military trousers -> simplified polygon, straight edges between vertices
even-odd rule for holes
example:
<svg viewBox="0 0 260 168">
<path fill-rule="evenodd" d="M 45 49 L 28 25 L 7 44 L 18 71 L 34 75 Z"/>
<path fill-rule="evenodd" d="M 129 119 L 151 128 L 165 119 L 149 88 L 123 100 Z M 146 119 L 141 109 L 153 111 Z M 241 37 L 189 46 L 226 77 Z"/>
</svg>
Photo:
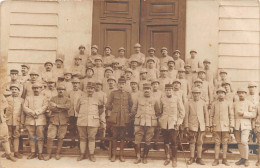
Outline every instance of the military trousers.
<svg viewBox="0 0 260 168">
<path fill-rule="evenodd" d="M 89 152 L 90 154 L 94 154 L 95 146 L 95 141 L 96 135 L 98 131 L 98 127 L 82 126 L 78 126 L 78 130 L 80 139 L 80 142 L 87 142 L 88 140 L 88 144 Z"/>
<path fill-rule="evenodd" d="M 142 142 L 143 136 L 145 139 L 145 144 L 150 145 L 150 143 L 154 135 L 154 131 L 155 127 L 151 126 L 135 126 L 135 144 L 140 144 Z"/>
<path fill-rule="evenodd" d="M 203 131 L 197 130 L 199 131 L 189 131 L 189 135 L 190 151 L 190 157 L 194 158 L 195 154 L 195 144 L 197 147 L 197 157 L 200 158 L 202 157 L 202 152 L 203 138 L 205 134 L 205 132 Z"/>
<path fill-rule="evenodd" d="M 10 139 L 11 138 L 19 138 L 20 136 L 20 127 L 18 126 L 8 125 L 8 130 Z"/>
<path fill-rule="evenodd" d="M 228 146 L 228 142 L 230 138 L 230 136 L 229 132 L 225 131 L 226 132 L 222 132 L 218 131 L 220 132 L 213 132 L 213 135 L 215 143 L 215 159 L 219 159 L 220 148 L 220 144 L 222 143 L 223 153 L 223 159 L 226 159 L 227 150 Z"/>
<path fill-rule="evenodd" d="M 249 140 L 250 130 L 235 130 L 234 133 L 235 138 L 237 142 L 239 151 L 241 156 L 241 158 L 248 159 L 249 149 L 248 142 Z"/>
<path fill-rule="evenodd" d="M 69 123 L 68 128 L 70 135 L 72 135 L 73 138 L 78 138 L 78 134 L 77 121 L 77 117 L 73 116 L 70 116 L 69 119 Z"/>
<path fill-rule="evenodd" d="M 28 131 L 30 141 L 35 141 L 33 142 L 37 141 L 44 140 L 44 130 L 45 126 L 43 125 L 36 126 L 34 125 L 27 125 L 26 128 Z"/>
<path fill-rule="evenodd" d="M 8 138 L 9 139 L 8 127 L 6 123 L 7 122 L 3 122 L 1 123 L 0 124 L 0 142 L 4 143 L 9 142 Z"/>
<path fill-rule="evenodd" d="M 111 130 L 112 128 L 112 134 L 113 140 L 115 140 L 124 141 L 125 140 L 126 132 L 126 127 L 124 126 L 112 126 Z"/>
<path fill-rule="evenodd" d="M 162 129 L 162 134 L 164 138 L 164 144 L 169 144 L 170 142 L 172 146 L 177 146 L 177 142 L 178 130 L 172 129 Z"/>
<path fill-rule="evenodd" d="M 59 139 L 63 139 L 65 136 L 67 132 L 67 129 L 68 125 L 58 125 L 50 124 L 48 127 L 48 131 L 47 136 L 48 138 L 53 139 L 57 137 Z"/>
</svg>

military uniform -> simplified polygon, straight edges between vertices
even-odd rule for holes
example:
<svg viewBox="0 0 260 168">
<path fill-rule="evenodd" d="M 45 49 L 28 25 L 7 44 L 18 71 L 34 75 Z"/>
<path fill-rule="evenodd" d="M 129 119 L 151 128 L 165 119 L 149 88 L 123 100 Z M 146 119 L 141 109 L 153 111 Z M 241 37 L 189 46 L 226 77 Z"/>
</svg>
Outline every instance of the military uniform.
<svg viewBox="0 0 260 168">
<path fill-rule="evenodd" d="M 64 70 L 63 66 L 60 68 L 59 69 L 56 65 L 53 69 L 53 72 L 56 72 L 54 74 L 56 83 L 58 81 L 58 77 L 65 75 L 64 74 Z M 63 63 L 64 62 L 62 58 L 57 58 L 55 61 L 55 62 L 60 61 Z"/>
<path fill-rule="evenodd" d="M 74 64 L 72 68 L 72 74 L 76 76 L 77 78 L 82 79 L 85 77 L 85 66 L 81 64 L 78 65 Z M 81 60 L 83 59 L 79 56 L 78 56 L 76 57 L 74 58 L 76 59 L 80 59 Z"/>
<path fill-rule="evenodd" d="M 177 146 L 178 148 L 177 141 L 176 137 L 177 138 L 179 126 L 183 123 L 183 120 L 185 116 L 185 111 L 184 106 L 181 100 L 175 95 L 168 96 L 164 95 L 165 96 L 162 96 L 160 100 L 161 108 L 161 113 L 159 119 L 159 123 L 161 130 L 162 128 L 162 132 L 164 139 L 164 146 L 167 159 L 164 164 L 166 165 L 170 163 L 170 149 L 169 142 L 171 142 L 172 148 L 172 157 L 173 167 L 177 167 Z M 173 87 L 171 84 L 167 84 L 166 86 L 165 84 L 165 89 L 173 89 Z"/>
<path fill-rule="evenodd" d="M 132 109 L 132 113 L 135 114 L 135 123 L 134 121 L 135 129 L 135 150 L 137 155 L 137 159 L 134 163 L 139 163 L 141 160 L 141 148 L 140 144 L 144 136 L 145 138 L 145 145 L 143 155 L 144 163 L 147 163 L 147 158 L 150 146 L 150 142 L 154 134 L 154 128 L 159 125 L 158 124 L 158 120 L 157 116 L 159 115 L 160 111 L 160 109 L 159 102 L 150 95 L 149 97 L 141 96 L 140 96 L 134 104 Z M 144 91 L 146 87 L 151 89 L 151 85 L 149 84 L 144 84 Z"/>
<path fill-rule="evenodd" d="M 164 91 L 165 87 L 164 89 L 165 85 L 166 84 L 171 84 L 172 83 L 172 79 L 166 76 L 167 77 L 162 77 L 162 76 L 158 78 L 159 82 L 160 82 L 159 89 L 159 90 Z M 166 67 L 161 67 L 160 71 L 168 71 L 168 68 Z"/>
<path fill-rule="evenodd" d="M 20 93 L 19 94 L 20 98 L 23 92 L 23 86 L 19 80 L 18 81 L 18 77 L 16 80 L 11 80 L 11 81 L 6 83 L 3 85 L 3 89 L 8 90 L 10 90 L 10 86 L 14 84 L 18 86 L 19 87 L 19 91 Z M 10 74 L 17 74 L 17 76 L 19 71 L 15 69 L 11 69 L 10 72 Z"/>
<path fill-rule="evenodd" d="M 145 59 L 144 67 L 147 68 L 147 62 L 149 59 L 153 59 L 155 63 L 155 68 L 158 69 L 160 68 L 160 59 L 154 55 L 150 56 L 152 55 L 148 55 Z M 155 49 L 151 47 L 151 48 L 148 49 L 148 53 L 151 49 L 152 50 L 155 52 Z"/>
<path fill-rule="evenodd" d="M 50 79 L 56 78 L 55 77 L 53 70 L 54 69 L 49 70 L 45 69 L 41 74 L 40 77 L 41 75 L 42 81 L 46 82 Z M 47 64 L 51 64 L 53 68 L 53 63 L 48 61 L 49 62 L 45 62 L 44 66 Z"/>
<path fill-rule="evenodd" d="M 189 58 L 185 60 L 185 64 L 186 63 L 190 65 L 191 65 L 191 67 L 192 73 L 196 73 L 198 68 L 203 68 L 203 66 L 199 59 L 197 58 Z M 197 53 L 197 51 L 193 50 L 192 51 L 191 49 L 190 54 L 193 52 Z"/>
<path fill-rule="evenodd" d="M 175 63 L 175 69 L 185 68 L 184 67 L 185 63 L 184 62 L 181 58 L 175 59 L 176 58 L 173 59 Z M 173 54 L 175 54 L 177 52 L 181 54 L 182 53 L 178 50 L 175 50 Z"/>
<path fill-rule="evenodd" d="M 259 103 L 256 109 L 256 117 L 253 121 L 253 126 L 255 134 L 256 132 L 257 137 L 258 151 L 260 151 L 260 105 Z M 260 166 L 260 152 L 258 152 L 258 160 L 256 164 L 256 166 Z"/>
<path fill-rule="evenodd" d="M 128 63 L 131 63 L 132 60 L 138 60 L 139 67 L 142 67 L 142 66 L 145 62 L 145 55 L 143 53 L 139 52 L 139 53 L 132 54 L 128 60 Z M 141 45 L 138 43 L 137 42 L 134 46 L 134 48 L 141 48 Z M 137 68 L 139 69 L 141 68 Z"/>
</svg>

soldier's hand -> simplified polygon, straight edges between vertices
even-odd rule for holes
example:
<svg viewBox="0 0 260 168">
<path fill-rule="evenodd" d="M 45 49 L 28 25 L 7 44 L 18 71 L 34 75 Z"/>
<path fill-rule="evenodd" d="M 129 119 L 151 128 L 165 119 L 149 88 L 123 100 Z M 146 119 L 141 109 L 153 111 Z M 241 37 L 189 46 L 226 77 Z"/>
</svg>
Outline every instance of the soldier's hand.
<svg viewBox="0 0 260 168">
<path fill-rule="evenodd" d="M 229 133 L 233 133 L 234 131 L 234 129 L 233 128 L 229 128 Z"/>
</svg>

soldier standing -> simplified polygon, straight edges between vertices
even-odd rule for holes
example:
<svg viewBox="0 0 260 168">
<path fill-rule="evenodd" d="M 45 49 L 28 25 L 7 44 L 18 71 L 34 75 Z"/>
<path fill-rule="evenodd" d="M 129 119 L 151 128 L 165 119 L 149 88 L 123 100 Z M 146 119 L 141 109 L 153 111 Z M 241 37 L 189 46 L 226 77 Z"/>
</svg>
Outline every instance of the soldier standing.
<svg viewBox="0 0 260 168">
<path fill-rule="evenodd" d="M 178 78 L 181 83 L 181 85 L 180 89 L 184 92 L 185 96 L 188 96 L 190 92 L 190 88 L 191 88 L 189 83 L 187 79 L 185 79 L 185 74 L 186 76 L 185 72 L 186 72 L 184 68 L 180 68 L 182 69 L 178 69 Z"/>
<path fill-rule="evenodd" d="M 5 90 L 10 90 L 10 87 L 13 83 L 14 84 L 18 85 L 19 89 L 19 95 L 20 97 L 23 91 L 23 86 L 18 79 L 18 77 L 19 71 L 15 69 L 11 69 L 10 72 L 11 81 L 4 84 L 3 87 Z"/>
<path fill-rule="evenodd" d="M 158 69 L 160 68 L 160 62 L 159 58 L 155 56 L 155 49 L 152 47 L 148 49 L 148 53 L 149 53 L 147 57 L 145 58 L 145 62 L 144 67 L 147 68 L 147 63 L 148 59 L 154 59 L 155 63 L 155 68 Z"/>
<path fill-rule="evenodd" d="M 174 59 L 168 61 L 168 77 L 172 79 L 173 80 L 175 80 L 177 78 L 177 74 L 178 72 L 175 68 L 175 62 L 172 60 Z"/>
<path fill-rule="evenodd" d="M 86 91 L 86 87 L 88 82 L 94 82 L 95 79 L 93 78 L 94 74 L 94 72 L 93 68 L 89 67 L 87 68 L 86 69 L 86 77 L 85 78 L 81 80 L 80 87 L 80 88 L 82 91 Z"/>
<path fill-rule="evenodd" d="M 145 56 L 142 52 L 141 54 L 141 45 L 138 43 L 137 42 L 134 46 L 134 51 L 136 52 L 132 55 L 130 57 L 128 61 L 128 63 L 131 63 L 132 60 L 137 60 L 138 62 L 138 69 L 140 69 L 143 65 L 145 62 Z"/>
<path fill-rule="evenodd" d="M 93 67 L 93 73 L 94 71 L 93 79 L 96 81 L 103 81 L 105 69 L 102 65 L 102 57 L 98 56 L 96 56 L 94 60 L 95 62 L 95 67 Z"/>
<path fill-rule="evenodd" d="M 253 119 L 253 125 L 252 123 L 254 130 L 255 134 L 256 132 L 257 137 L 258 151 L 260 151 L 260 102 L 258 102 L 258 106 L 256 108 L 256 117 L 257 118 Z M 256 166 L 260 166 L 260 152 L 258 152 L 258 161 L 256 162 Z M 259 95 L 260 97 L 260 93 L 259 91 Z"/>
<path fill-rule="evenodd" d="M 246 99 L 247 90 L 243 88 L 238 88 L 237 93 L 239 97 L 239 101 L 235 102 L 234 102 L 233 106 L 235 118 L 235 122 L 234 133 L 236 140 L 238 144 L 238 148 L 240 153 L 241 159 L 234 164 L 238 165 L 245 165 L 245 167 L 249 167 L 249 162 L 248 158 L 249 150 L 248 144 L 250 131 L 252 130 L 251 121 L 251 119 L 255 118 L 256 115 L 253 103 Z"/>
<path fill-rule="evenodd" d="M 209 118 L 211 130 L 213 131 L 213 132 L 215 143 L 215 159 L 213 163 L 212 162 L 212 166 L 216 166 L 219 165 L 219 161 L 220 145 L 222 142 L 223 153 L 222 164 L 224 164 L 229 167 L 229 163 L 227 161 L 226 157 L 228 146 L 228 141 L 230 137 L 230 133 L 234 132 L 233 131 L 234 125 L 234 112 L 232 108 L 232 104 L 226 100 L 225 99 L 226 90 L 224 88 L 220 87 L 216 92 L 218 99 L 213 103 L 210 114 L 210 120 Z"/>
<path fill-rule="evenodd" d="M 45 72 L 44 70 L 41 74 L 41 77 L 43 82 L 47 82 L 49 78 L 50 79 L 51 79 L 55 78 L 53 70 L 53 63 L 49 61 L 45 62 L 44 64 Z"/>
<path fill-rule="evenodd" d="M 100 126 L 100 115 L 102 114 L 103 110 L 102 102 L 96 97 L 92 94 L 94 94 L 94 87 L 95 87 L 93 83 L 89 82 L 86 87 L 87 87 L 87 94 L 82 97 L 79 99 L 76 107 L 76 111 L 78 114 L 78 118 L 77 122 L 78 130 L 80 138 L 80 155 L 77 159 L 77 161 L 80 161 L 84 159 L 87 145 L 87 141 L 88 143 L 88 147 L 90 155 L 89 159 L 93 162 L 97 161 L 94 155 L 95 145 L 95 139 L 98 129 Z"/>
<path fill-rule="evenodd" d="M 181 53 L 179 50 L 175 50 L 173 53 L 173 58 L 175 62 L 175 69 L 177 69 L 177 70 L 181 68 L 184 68 L 185 63 L 184 62 L 180 57 Z"/>
<path fill-rule="evenodd" d="M 55 159 L 58 160 L 62 157 L 60 155 L 63 142 L 63 140 L 66 134 L 69 121 L 68 110 L 69 112 L 70 106 L 70 102 L 69 98 L 64 96 L 64 91 L 65 93 L 66 88 L 64 85 L 60 85 L 58 86 L 57 87 L 58 95 L 52 98 L 51 99 L 49 104 L 50 114 L 50 123 L 48 127 L 47 140 L 47 156 L 43 159 L 46 160 L 46 161 L 50 159 L 52 150 L 53 142 L 54 138 L 57 136 L 58 141 L 56 154 Z"/>
<path fill-rule="evenodd" d="M 148 81 L 152 81 L 158 78 L 159 76 L 159 71 L 155 66 L 155 60 L 152 58 L 148 58 L 146 62 L 147 68 L 147 79 Z"/>
<path fill-rule="evenodd" d="M 170 84 L 172 83 L 172 79 L 167 76 L 168 70 L 168 68 L 166 67 L 160 67 L 160 77 L 158 79 L 160 83 L 159 88 L 159 90 L 164 91 L 165 84 Z"/>
<path fill-rule="evenodd" d="M 141 91 L 143 91 L 143 84 L 148 83 L 149 83 L 147 80 L 147 73 L 148 73 L 146 69 L 147 68 L 143 68 L 140 70 L 140 74 L 139 89 Z"/>
<path fill-rule="evenodd" d="M 47 82 L 47 89 L 45 89 L 41 92 L 42 96 L 43 94 L 47 99 L 49 102 L 51 98 L 58 95 L 58 93 L 56 89 L 56 83 L 54 79 L 49 79 Z"/>
<path fill-rule="evenodd" d="M 63 72 L 64 74 L 64 69 L 63 64 L 64 62 L 62 58 L 57 58 L 55 61 L 55 65 L 53 69 L 53 72 L 56 72 L 54 74 L 55 78 L 55 82 L 57 82 L 58 78 L 59 77 L 64 75 Z"/>
<path fill-rule="evenodd" d="M 115 61 L 118 62 L 119 66 L 118 64 L 119 69 L 121 69 L 121 70 L 125 68 L 126 66 L 127 58 L 126 60 L 125 53 L 125 48 L 121 47 L 118 49 L 118 52 L 119 56 L 115 58 Z"/>
<path fill-rule="evenodd" d="M 187 59 L 186 59 L 185 63 L 189 63 L 187 64 L 191 65 L 191 70 L 193 74 L 196 74 L 197 73 L 197 69 L 199 68 L 203 68 L 203 66 L 201 62 L 200 62 L 198 58 L 196 58 L 197 52 L 197 51 L 193 49 L 189 51 L 191 52 L 190 53 L 191 57 Z"/>
<path fill-rule="evenodd" d="M 103 58 L 103 63 L 105 68 L 109 66 L 111 67 L 112 66 L 112 62 L 115 60 L 115 56 L 111 54 L 112 52 L 112 48 L 109 46 L 107 46 L 104 48 L 105 54 Z"/>
<path fill-rule="evenodd" d="M 24 83 L 23 86 L 24 90 L 23 88 L 22 96 L 20 96 L 24 99 L 28 96 L 33 95 L 32 85 L 36 83 L 38 80 L 39 75 L 35 70 L 31 70 L 29 74 L 30 75 L 30 79 L 29 81 Z"/>
<path fill-rule="evenodd" d="M 185 112 L 184 127 L 189 136 L 190 150 L 190 159 L 188 162 L 189 165 L 195 162 L 195 144 L 197 144 L 197 156 L 196 163 L 200 164 L 201 165 L 205 165 L 204 161 L 202 159 L 202 153 L 203 137 L 205 133 L 205 131 L 209 131 L 209 117 L 207 109 L 208 109 L 206 103 L 202 100 L 200 98 L 201 91 L 198 87 L 194 87 L 192 91 L 193 99 L 186 103 L 185 108 Z"/>
<path fill-rule="evenodd" d="M 214 89 L 214 82 L 215 82 L 214 80 L 215 76 L 213 71 L 210 66 L 211 62 L 209 59 L 205 59 L 203 62 L 204 66 L 204 68 L 206 75 L 206 81 L 208 81 L 211 88 Z"/>
<path fill-rule="evenodd" d="M 22 157 L 22 156 L 19 152 L 19 145 L 20 129 L 24 128 L 23 127 L 24 121 L 24 115 L 22 110 L 22 106 L 24 102 L 24 98 L 23 100 L 19 95 L 20 88 L 19 87 L 17 84 L 12 84 L 10 87 L 11 93 L 12 91 L 12 96 L 7 98 L 7 101 L 9 105 L 6 109 L 6 122 L 8 126 L 8 129 L 10 141 L 13 144 L 14 148 L 14 156 L 17 158 L 21 159 Z"/>
<path fill-rule="evenodd" d="M 64 69 L 64 81 L 60 83 L 65 86 L 66 90 L 65 94 L 64 92 L 65 96 L 67 96 L 68 96 L 68 95 L 73 89 L 72 82 L 71 84 L 72 78 L 72 72 L 70 70 L 66 69 L 65 71 Z"/>
<path fill-rule="evenodd" d="M 82 63 L 82 57 L 79 55 L 77 55 L 74 59 L 74 64 L 72 68 L 72 72 L 73 76 L 78 77 L 76 78 L 83 79 L 85 76 L 85 68 L 83 64 Z"/>
<path fill-rule="evenodd" d="M 30 68 L 30 66 L 25 64 L 23 64 L 22 63 L 21 68 L 22 75 L 21 75 L 19 80 L 21 84 L 25 83 L 25 82 L 29 81 L 30 77 L 28 73 Z"/>
<path fill-rule="evenodd" d="M 165 162 L 164 163 L 165 166 L 169 164 L 170 162 L 170 147 L 169 143 L 171 142 L 172 148 L 172 167 L 176 167 L 177 165 L 177 146 L 178 148 L 177 141 L 178 131 L 180 126 L 183 122 L 183 120 L 185 116 L 185 110 L 183 104 L 180 99 L 176 96 L 172 94 L 173 88 L 172 84 L 166 84 L 165 87 L 165 95 L 161 98 L 160 102 L 161 106 L 161 112 L 159 120 L 159 124 L 161 129 L 162 129 L 162 133 L 164 137 L 164 145 L 165 153 L 167 158 Z"/>
<path fill-rule="evenodd" d="M 167 66 L 169 61 L 172 60 L 172 57 L 168 55 L 168 52 L 166 47 L 162 47 L 161 50 L 162 57 L 161 55 L 160 60 L 160 67 L 166 67 Z"/>
<path fill-rule="evenodd" d="M 99 57 L 103 57 L 99 54 L 98 53 L 98 46 L 96 45 L 92 45 L 91 48 L 91 54 L 87 59 L 86 63 L 86 67 L 89 67 L 87 68 L 92 67 L 95 65 L 94 60 L 97 56 Z"/>
<path fill-rule="evenodd" d="M 111 162 L 115 162 L 116 158 L 116 154 L 117 142 L 118 139 L 120 142 L 120 161 L 123 162 L 125 161 L 123 154 L 124 147 L 125 143 L 126 127 L 129 125 L 130 121 L 130 114 L 133 102 L 132 101 L 131 95 L 130 93 L 125 91 L 124 88 L 126 84 L 126 80 L 123 78 L 119 78 L 118 81 L 118 90 L 112 91 L 108 98 L 108 100 L 106 106 L 106 110 L 108 113 L 108 110 L 111 111 L 111 115 L 108 117 L 107 122 L 111 123 L 112 129 L 112 133 L 113 137 L 112 144 L 112 155 Z"/>
<path fill-rule="evenodd" d="M 32 86 L 33 94 L 26 97 L 23 107 L 23 110 L 26 116 L 25 121 L 25 125 L 29 135 L 29 140 L 31 151 L 30 155 L 26 158 L 28 159 L 32 159 L 36 157 L 36 149 L 35 151 L 36 145 L 35 147 L 37 141 L 38 147 L 38 157 L 39 161 L 44 159 L 42 154 L 44 139 L 44 128 L 46 124 L 46 118 L 45 113 L 47 109 L 48 105 L 48 101 L 47 100 L 44 96 L 40 94 L 41 85 L 35 82 Z"/>
<path fill-rule="evenodd" d="M 135 101 L 132 109 L 132 114 L 135 115 L 135 123 L 134 121 L 135 129 L 135 150 L 137 157 L 134 163 L 137 164 L 141 162 L 141 143 L 144 136 L 145 138 L 145 144 L 142 157 L 143 159 L 143 163 L 146 164 L 147 162 L 147 158 L 150 148 L 150 142 L 154 134 L 154 130 L 157 125 L 158 127 L 158 123 L 157 118 L 160 113 L 160 109 L 159 102 L 155 99 L 152 96 L 151 84 L 145 84 L 143 85 L 144 91 L 144 93 L 143 91 L 144 96 L 138 97 L 137 101 Z"/>
<path fill-rule="evenodd" d="M 133 78 L 133 74 L 132 70 L 133 69 L 127 68 L 125 70 L 125 75 L 124 75 L 126 82 L 126 83 L 124 87 L 125 91 L 130 92 L 131 92 L 131 88 L 130 84 L 131 80 L 135 80 L 139 81 L 139 79 L 135 79 Z"/>
</svg>

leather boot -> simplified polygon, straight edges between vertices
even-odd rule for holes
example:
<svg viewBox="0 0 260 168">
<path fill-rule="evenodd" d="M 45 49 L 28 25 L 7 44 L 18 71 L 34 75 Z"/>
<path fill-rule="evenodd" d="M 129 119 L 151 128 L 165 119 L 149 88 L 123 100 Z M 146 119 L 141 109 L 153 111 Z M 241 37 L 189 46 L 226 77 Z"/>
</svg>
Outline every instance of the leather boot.
<svg viewBox="0 0 260 168">
<path fill-rule="evenodd" d="M 52 149 L 53 145 L 53 139 L 49 138 L 47 140 L 47 154 L 44 158 L 45 161 L 52 159 L 51 158 Z"/>
<path fill-rule="evenodd" d="M 219 160 L 217 159 L 216 158 L 212 164 L 212 166 L 216 166 L 219 165 Z"/>
<path fill-rule="evenodd" d="M 245 159 L 244 164 L 245 167 L 247 167 L 251 164 L 249 164 L 249 160 L 247 159 Z"/>
<path fill-rule="evenodd" d="M 172 167 L 177 167 L 177 150 L 178 146 L 172 146 Z"/>
<path fill-rule="evenodd" d="M 28 159 L 33 159 L 37 157 L 35 152 L 31 152 L 27 158 Z"/>
<path fill-rule="evenodd" d="M 14 138 L 13 144 L 14 146 L 14 157 L 19 158 L 17 159 L 22 159 L 22 156 L 19 152 L 19 138 Z"/>
<path fill-rule="evenodd" d="M 223 157 L 222 164 L 223 164 L 227 166 L 231 166 L 230 165 L 227 160 L 228 159 L 224 159 Z"/>
<path fill-rule="evenodd" d="M 14 162 L 18 161 L 17 160 L 16 158 L 11 155 L 11 152 L 10 154 L 6 154 L 6 159 L 10 160 Z"/>
<path fill-rule="evenodd" d="M 34 159 L 36 156 L 35 150 L 36 146 L 34 145 L 36 145 L 34 140 L 30 140 L 29 144 L 30 143 L 31 152 L 27 158 L 28 159 Z"/>
<path fill-rule="evenodd" d="M 44 141 L 42 140 L 38 140 L 37 145 L 38 143 L 38 159 L 40 160 L 44 160 L 44 158 L 42 154 L 43 150 Z"/>
<path fill-rule="evenodd" d="M 63 143 L 63 139 L 58 139 L 57 149 L 55 158 L 56 160 L 60 160 L 61 156 L 60 155 Z"/>
<path fill-rule="evenodd" d="M 90 154 L 89 160 L 93 162 L 96 162 L 96 158 L 95 158 L 94 154 Z"/>
<path fill-rule="evenodd" d="M 18 153 L 20 152 L 15 152 L 14 154 L 14 158 L 15 157 L 19 159 L 22 159 L 23 158 L 22 154 Z"/>
<path fill-rule="evenodd" d="M 120 158 L 119 159 L 121 162 L 125 162 L 124 153 L 124 149 L 125 143 L 122 139 L 120 142 Z"/>
<path fill-rule="evenodd" d="M 1 158 L 6 158 L 6 153 L 3 153 L 1 156 Z"/>
<path fill-rule="evenodd" d="M 187 164 L 190 165 L 195 162 L 195 160 L 192 156 L 189 160 L 188 162 L 187 160 Z"/>
<path fill-rule="evenodd" d="M 141 162 L 141 148 L 140 144 L 135 144 L 135 147 L 136 159 L 134 162 L 134 164 L 142 163 Z"/>
<path fill-rule="evenodd" d="M 115 162 L 116 160 L 116 153 L 117 145 L 117 141 L 115 140 L 113 140 L 112 145 L 112 155 L 111 162 Z"/>
<path fill-rule="evenodd" d="M 237 165 L 243 165 L 245 161 L 245 160 L 246 159 L 242 158 L 238 161 L 234 163 Z"/>
<path fill-rule="evenodd" d="M 84 159 L 86 150 L 87 142 L 84 142 L 80 141 L 80 153 L 81 153 L 79 157 L 78 156 L 77 161 L 80 161 Z"/>
<path fill-rule="evenodd" d="M 205 163 L 201 158 L 197 158 L 196 163 L 201 165 L 205 165 Z"/>
<path fill-rule="evenodd" d="M 164 149 L 165 149 L 166 159 L 164 163 L 165 166 L 169 164 L 170 162 L 170 148 L 169 144 L 165 144 Z"/>
<path fill-rule="evenodd" d="M 143 163 L 146 164 L 147 164 L 147 157 L 150 149 L 150 145 L 145 144 L 144 146 L 143 159 Z"/>
<path fill-rule="evenodd" d="M 216 166 L 219 165 L 219 157 L 220 149 L 220 145 L 219 144 L 215 144 L 215 159 L 213 163 L 212 162 L 212 166 Z M 224 154 L 224 151 L 223 152 Z"/>
</svg>

